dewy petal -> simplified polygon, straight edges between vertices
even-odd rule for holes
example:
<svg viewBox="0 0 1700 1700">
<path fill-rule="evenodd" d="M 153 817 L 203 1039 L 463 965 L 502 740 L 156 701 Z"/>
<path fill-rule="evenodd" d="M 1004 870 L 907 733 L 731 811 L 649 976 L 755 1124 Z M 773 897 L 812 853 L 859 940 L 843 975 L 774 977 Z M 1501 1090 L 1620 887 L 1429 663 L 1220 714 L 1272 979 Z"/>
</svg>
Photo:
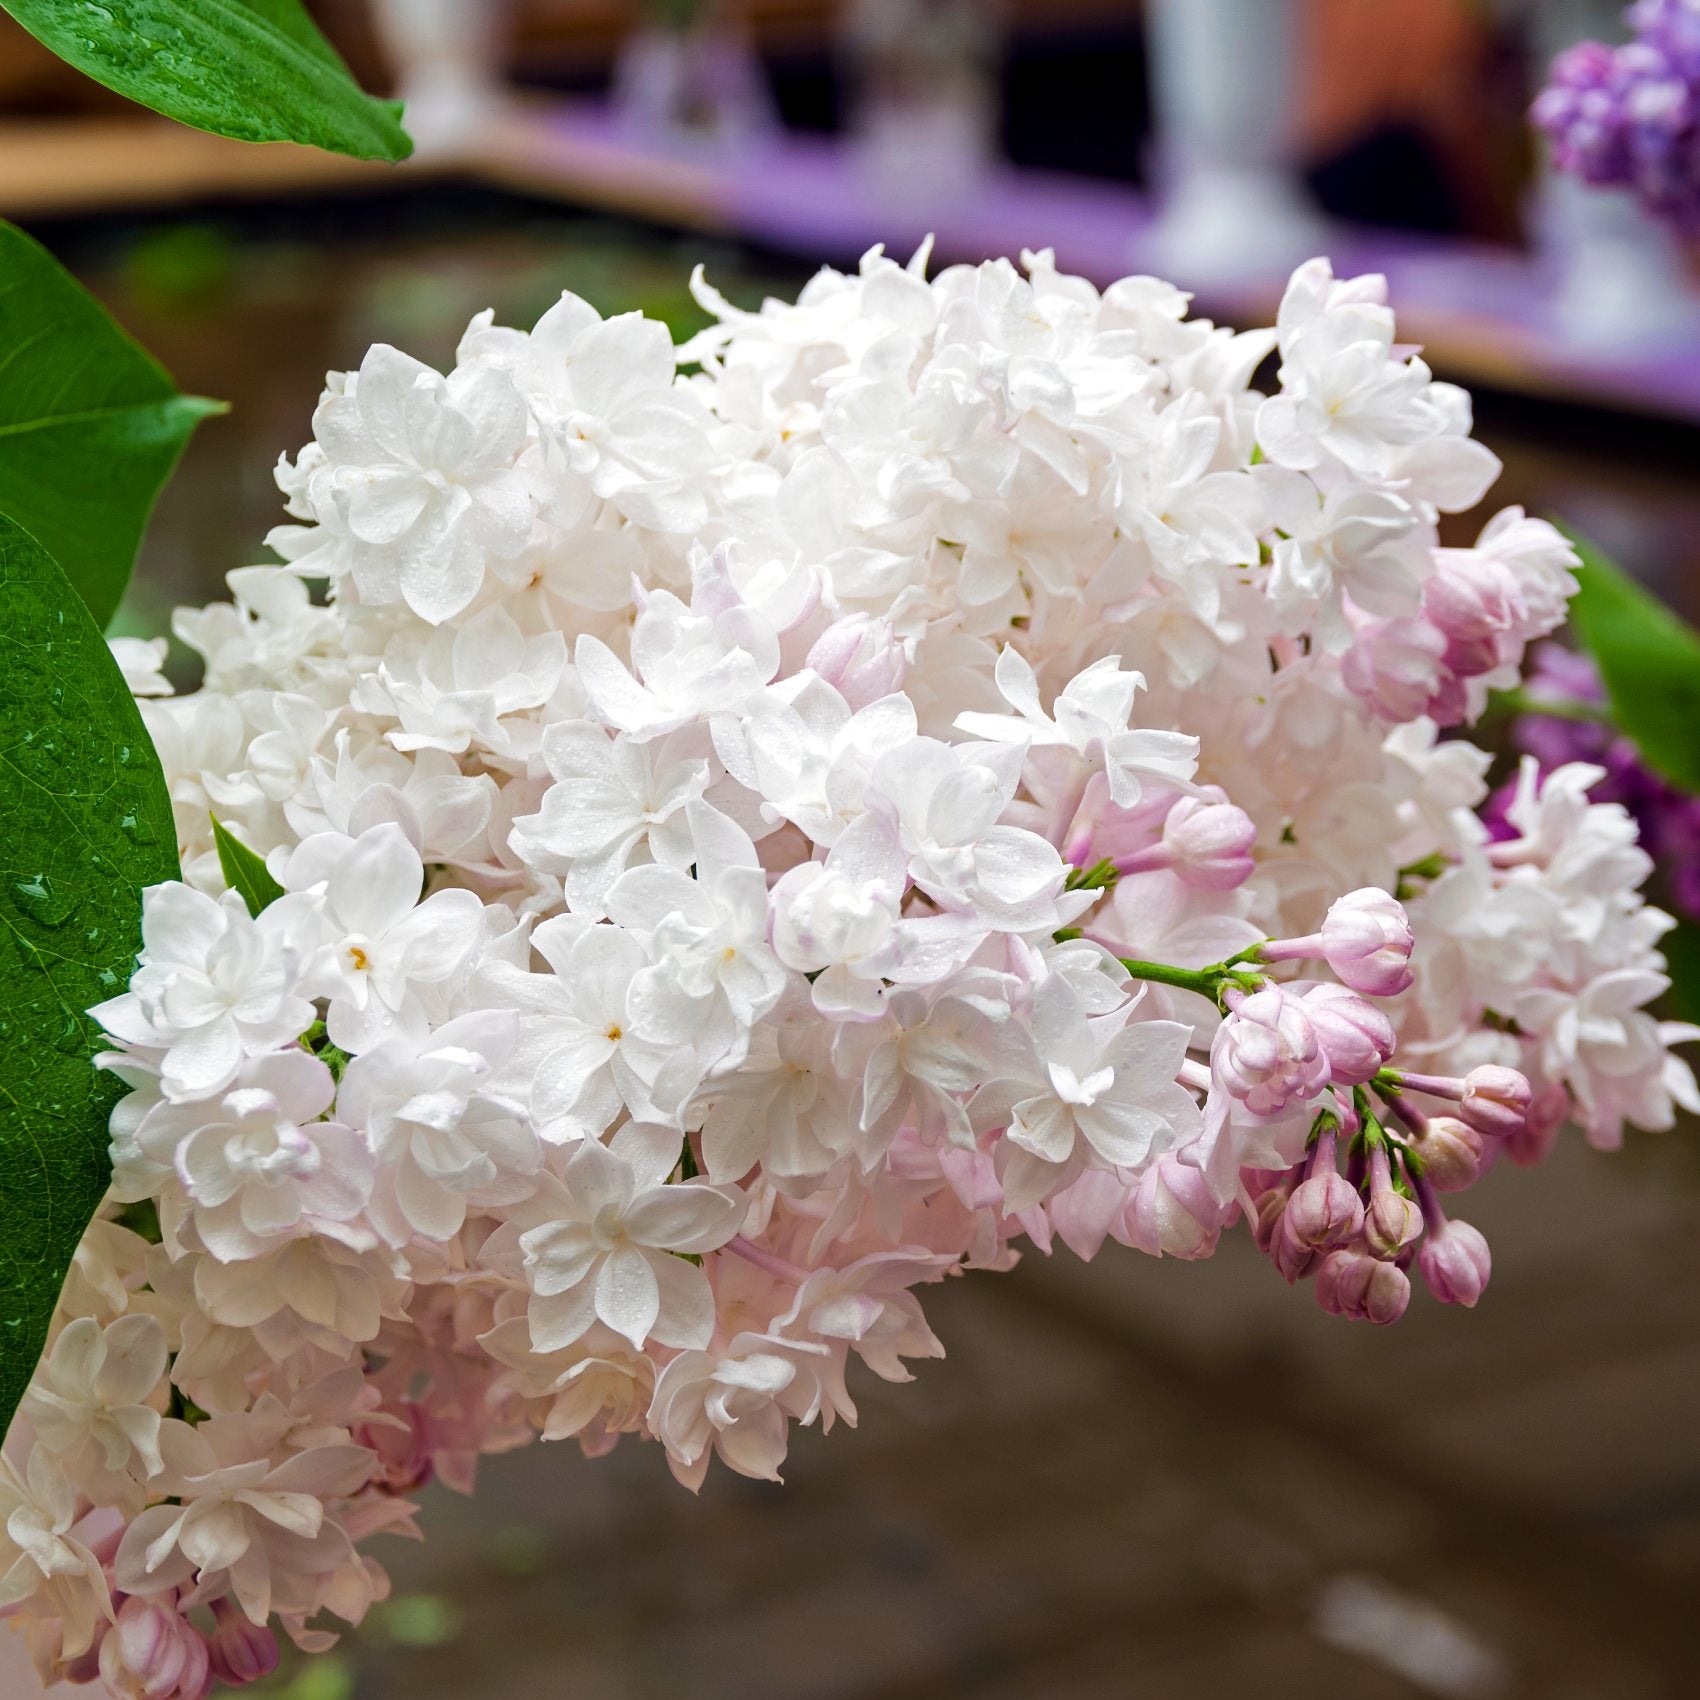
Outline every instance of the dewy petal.
<svg viewBox="0 0 1700 1700">
<path fill-rule="evenodd" d="M 655 1324 L 660 1308 L 661 1295 L 656 1273 L 644 1252 L 632 1246 L 621 1246 L 611 1252 L 598 1272 L 595 1285 L 595 1312 L 601 1321 L 630 1341 L 634 1349 L 641 1350 Z"/>
<path fill-rule="evenodd" d="M 706 1347 L 713 1334 L 715 1312 L 713 1292 L 707 1278 L 700 1268 L 680 1257 L 655 1253 L 649 1263 L 659 1291 L 659 1311 L 650 1333 L 658 1343 L 682 1350 L 694 1350 Z"/>
<path fill-rule="evenodd" d="M 386 823 L 366 831 L 339 861 L 331 875 L 328 890 L 329 905 L 347 931 L 378 939 L 415 908 L 423 881 L 423 866 L 419 853 L 396 824 Z"/>
<path fill-rule="evenodd" d="M 651 1248 L 702 1254 L 725 1244 L 737 1231 L 744 1210 L 740 1199 L 698 1181 L 661 1186 L 638 1197 L 624 1215 L 624 1228 L 635 1242 Z"/>
</svg>

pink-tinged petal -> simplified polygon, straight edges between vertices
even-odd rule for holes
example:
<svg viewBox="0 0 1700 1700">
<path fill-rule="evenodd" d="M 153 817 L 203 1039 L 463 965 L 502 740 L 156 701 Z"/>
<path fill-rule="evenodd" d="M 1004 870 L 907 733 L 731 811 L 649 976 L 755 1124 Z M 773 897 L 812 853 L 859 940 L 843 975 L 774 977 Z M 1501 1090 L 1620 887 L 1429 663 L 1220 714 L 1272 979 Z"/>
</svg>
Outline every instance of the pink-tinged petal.
<svg viewBox="0 0 1700 1700">
<path fill-rule="evenodd" d="M 721 1247 L 736 1234 L 745 1210 L 741 1199 L 708 1185 L 693 1181 L 658 1187 L 638 1197 L 622 1221 L 629 1236 L 640 1245 L 660 1250 L 704 1253 Z"/>
<path fill-rule="evenodd" d="M 165 1371 L 168 1353 L 164 1329 L 155 1317 L 134 1313 L 119 1318 L 105 1331 L 103 1364 L 99 1366 L 94 1387 L 102 1402 L 110 1406 L 141 1404 L 151 1395 Z"/>
<path fill-rule="evenodd" d="M 595 1281 L 587 1279 L 562 1293 L 533 1297 L 527 1312 L 531 1345 L 536 1352 L 546 1353 L 564 1349 L 579 1340 L 596 1321 Z"/>
<path fill-rule="evenodd" d="M 312 1495 L 319 1498 L 338 1497 L 355 1493 L 369 1478 L 375 1461 L 372 1453 L 365 1448 L 348 1444 L 328 1444 L 307 1449 L 289 1458 L 268 1473 L 259 1490 L 266 1494 L 281 1492 Z"/>
<path fill-rule="evenodd" d="M 466 1199 L 423 1174 L 415 1162 L 405 1161 L 394 1177 L 397 1201 L 408 1224 L 414 1232 L 429 1240 L 445 1243 L 459 1231 L 466 1218 Z"/>
<path fill-rule="evenodd" d="M 107 1357 L 107 1346 L 99 1323 L 93 1317 L 79 1317 L 65 1326 L 49 1355 L 48 1366 L 54 1379 L 64 1391 L 82 1393 L 92 1389 Z"/>
<path fill-rule="evenodd" d="M 595 1286 L 595 1310 L 599 1319 L 630 1342 L 635 1349 L 641 1350 L 656 1323 L 662 1299 L 656 1272 L 643 1252 L 631 1246 L 621 1246 L 611 1252 L 598 1273 Z"/>
<path fill-rule="evenodd" d="M 143 1510 L 131 1522 L 122 1537 L 114 1563 L 114 1581 L 122 1591 L 147 1594 L 182 1585 L 192 1577 L 195 1566 L 177 1546 L 176 1536 L 184 1514 L 181 1505 L 160 1505 Z"/>
<path fill-rule="evenodd" d="M 547 1224 L 522 1234 L 519 1240 L 532 1290 L 540 1297 L 552 1297 L 575 1288 L 586 1280 L 601 1255 L 587 1222 L 562 1222 Z"/>
<path fill-rule="evenodd" d="M 712 1288 L 701 1269 L 680 1257 L 658 1252 L 647 1260 L 658 1291 L 658 1311 L 649 1333 L 660 1344 L 684 1350 L 702 1349 L 713 1335 L 715 1311 Z"/>
</svg>

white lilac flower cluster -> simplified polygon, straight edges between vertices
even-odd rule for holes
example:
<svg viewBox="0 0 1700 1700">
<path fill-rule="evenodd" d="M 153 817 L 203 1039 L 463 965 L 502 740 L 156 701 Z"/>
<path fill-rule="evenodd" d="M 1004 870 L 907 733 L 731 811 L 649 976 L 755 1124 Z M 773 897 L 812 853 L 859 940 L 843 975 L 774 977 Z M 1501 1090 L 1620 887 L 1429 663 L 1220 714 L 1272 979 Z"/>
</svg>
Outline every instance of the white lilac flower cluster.
<svg viewBox="0 0 1700 1700">
<path fill-rule="evenodd" d="M 126 652 L 176 803 L 184 880 L 146 893 L 143 956 L 128 991 L 96 1010 L 129 1091 L 112 1118 L 113 1198 L 86 1237 L 0 1481 L 2 1602 L 26 1613 L 41 1669 L 159 1700 L 263 1675 L 277 1658 L 274 1624 L 311 1649 L 385 1590 L 365 1537 L 413 1530 L 407 1493 L 432 1474 L 465 1488 L 479 1456 L 542 1435 L 597 1453 L 639 1435 L 692 1487 L 711 1464 L 775 1477 L 792 1423 L 853 1421 L 852 1361 L 891 1381 L 940 1351 L 917 1293 L 966 1269 L 1008 1269 L 1020 1242 L 1201 1258 L 1236 1219 L 1330 1310 L 1387 1322 L 1404 1308 L 1413 1263 L 1439 1299 L 1473 1304 L 1489 1270 L 1482 1237 L 1439 1206 L 1504 1152 L 1530 1159 L 1572 1115 L 1603 1145 L 1694 1102 L 1693 1080 L 1644 1006 L 1666 983 L 1633 825 L 1578 765 L 1526 783 L 1497 842 L 1478 823 L 1487 755 L 1439 731 L 1468 720 L 1564 613 L 1576 557 L 1547 523 L 1507 510 L 1468 549 L 1437 546 L 1437 516 L 1476 504 L 1498 467 L 1470 434 L 1469 401 L 1396 341 L 1382 282 L 1302 267 L 1272 329 L 1237 333 L 1186 318 L 1187 297 L 1149 277 L 1098 290 L 1039 255 L 927 275 L 874 254 L 752 314 L 695 285 L 715 325 L 678 349 L 661 325 L 564 297 L 529 334 L 474 320 L 446 377 L 385 346 L 328 384 L 307 449 L 278 472 L 294 520 L 270 539 L 287 564 L 232 572 L 232 603 L 177 615 L 176 634 L 206 659 L 199 692 L 163 697 L 158 648 Z M 222 874 L 212 820 L 263 858 L 281 894 L 253 915 Z M 1278 350 L 1275 394 L 1250 382 Z"/>
</svg>

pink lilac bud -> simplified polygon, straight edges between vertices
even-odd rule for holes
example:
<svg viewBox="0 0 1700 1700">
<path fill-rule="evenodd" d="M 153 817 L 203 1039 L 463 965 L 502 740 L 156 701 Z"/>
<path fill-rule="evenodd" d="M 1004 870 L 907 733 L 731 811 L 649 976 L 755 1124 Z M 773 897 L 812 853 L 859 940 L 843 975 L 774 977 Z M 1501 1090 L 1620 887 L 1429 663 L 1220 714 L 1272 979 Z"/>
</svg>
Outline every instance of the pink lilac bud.
<svg viewBox="0 0 1700 1700">
<path fill-rule="evenodd" d="M 219 1681 L 235 1687 L 262 1680 L 276 1669 L 280 1656 L 276 1637 L 269 1627 L 255 1624 L 228 1600 L 219 1600 L 212 1607 L 216 1625 L 210 1644 L 210 1667 Z"/>
<path fill-rule="evenodd" d="M 1403 906 L 1387 892 L 1371 887 L 1345 894 L 1330 907 L 1321 929 L 1322 953 L 1339 979 L 1350 988 L 1365 995 L 1392 996 L 1404 991 L 1414 979 L 1409 963 L 1414 938 Z"/>
<path fill-rule="evenodd" d="M 1553 1085 L 1546 1088 L 1534 1097 L 1522 1128 L 1504 1140 L 1504 1149 L 1512 1161 L 1522 1166 L 1531 1166 L 1540 1162 L 1548 1155 L 1570 1111 L 1570 1095 L 1562 1085 Z"/>
<path fill-rule="evenodd" d="M 1533 1100 L 1532 1089 L 1526 1077 L 1516 1070 L 1494 1065 L 1485 1065 L 1472 1070 L 1464 1079 L 1459 1112 L 1460 1118 L 1480 1133 L 1506 1138 L 1514 1137 L 1525 1125 Z"/>
<path fill-rule="evenodd" d="M 1218 793 L 1213 797 L 1183 797 L 1171 810 L 1163 826 L 1163 847 L 1169 852 L 1171 869 L 1186 885 L 1198 890 L 1221 891 L 1237 888 L 1251 875 L 1254 865 L 1250 852 L 1256 838 L 1256 825 L 1245 812 Z"/>
<path fill-rule="evenodd" d="M 1424 1176 L 1438 1192 L 1455 1192 L 1467 1189 L 1480 1178 L 1484 1152 L 1483 1135 L 1457 1117 L 1435 1116 L 1424 1120 L 1415 1148 L 1422 1161 Z"/>
<path fill-rule="evenodd" d="M 1353 991 L 1372 996 L 1393 996 L 1405 990 L 1414 978 L 1408 962 L 1414 939 L 1403 906 L 1387 892 L 1371 887 L 1349 892 L 1334 902 L 1317 933 L 1300 937 L 1267 941 L 1258 954 L 1263 962 L 1325 958 L 1338 978 Z"/>
<path fill-rule="evenodd" d="M 907 669 L 907 655 L 887 621 L 864 615 L 849 615 L 834 622 L 816 640 L 806 656 L 805 665 L 838 690 L 852 709 L 859 709 L 899 689 Z"/>
<path fill-rule="evenodd" d="M 113 1693 L 129 1700 L 202 1700 L 212 1686 L 209 1651 L 205 1638 L 177 1612 L 175 1594 L 158 1598 L 126 1597 L 100 1646 L 100 1674 Z"/>
<path fill-rule="evenodd" d="M 1340 660 L 1343 682 L 1387 721 L 1402 724 L 1424 713 L 1442 696 L 1452 677 L 1443 660 L 1447 645 L 1445 634 L 1423 617 L 1358 621 L 1353 643 Z"/>
<path fill-rule="evenodd" d="M 1385 1144 L 1378 1143 L 1369 1154 L 1370 1195 L 1363 1222 L 1363 1245 L 1372 1256 L 1383 1259 L 1395 1259 L 1422 1233 L 1423 1221 L 1419 1206 L 1393 1189 L 1390 1162 Z"/>
<path fill-rule="evenodd" d="M 1112 1232 L 1119 1242 L 1152 1255 L 1195 1260 L 1213 1255 L 1221 1232 L 1234 1210 L 1216 1200 L 1201 1170 L 1182 1163 L 1169 1152 L 1146 1170 Z"/>
<path fill-rule="evenodd" d="M 1397 1039 L 1391 1023 L 1379 1009 L 1345 986 L 1329 983 L 1316 986 L 1303 995 L 1302 1003 L 1329 1063 L 1332 1081 L 1343 1086 L 1368 1083 L 1393 1054 Z"/>
<path fill-rule="evenodd" d="M 1293 1100 L 1312 1098 L 1329 1083 L 1329 1063 L 1299 999 L 1279 986 L 1267 985 L 1253 994 L 1230 995 L 1231 1012 L 1218 1029 L 1211 1051 L 1212 1079 L 1256 1116 L 1276 1115 Z"/>
<path fill-rule="evenodd" d="M 1434 552 L 1436 574 L 1424 588 L 1423 614 L 1447 637 L 1446 665 L 1455 673 L 1469 678 L 1490 672 L 1510 657 L 1506 652 L 1508 635 L 1516 623 L 1516 586 L 1507 573 L 1494 559 L 1475 550 L 1443 549 Z M 1520 648 L 1512 639 L 1513 653 Z"/>
<path fill-rule="evenodd" d="M 1470 1224 L 1441 1218 L 1430 1229 L 1417 1253 L 1417 1264 L 1425 1283 L 1435 1298 L 1443 1303 L 1473 1307 L 1487 1286 L 1491 1271 L 1491 1251 L 1483 1235 Z"/>
<path fill-rule="evenodd" d="M 1392 1263 L 1380 1260 L 1356 1249 L 1342 1249 L 1328 1253 L 1317 1271 L 1316 1292 L 1321 1308 L 1332 1314 L 1386 1326 L 1398 1321 L 1409 1304 L 1410 1284 L 1405 1272 Z"/>
<path fill-rule="evenodd" d="M 1286 1207 L 1291 1195 L 1289 1187 L 1283 1185 L 1270 1188 L 1256 1197 L 1256 1211 L 1250 1225 L 1254 1242 L 1260 1251 L 1270 1254 L 1280 1233 Z"/>
<path fill-rule="evenodd" d="M 1330 1250 L 1345 1244 L 1356 1237 L 1364 1223 L 1364 1207 L 1357 1191 L 1331 1166 L 1324 1172 L 1314 1174 L 1295 1190 L 1288 1204 L 1283 1223 L 1283 1236 L 1299 1245 L 1318 1250 Z"/>
</svg>

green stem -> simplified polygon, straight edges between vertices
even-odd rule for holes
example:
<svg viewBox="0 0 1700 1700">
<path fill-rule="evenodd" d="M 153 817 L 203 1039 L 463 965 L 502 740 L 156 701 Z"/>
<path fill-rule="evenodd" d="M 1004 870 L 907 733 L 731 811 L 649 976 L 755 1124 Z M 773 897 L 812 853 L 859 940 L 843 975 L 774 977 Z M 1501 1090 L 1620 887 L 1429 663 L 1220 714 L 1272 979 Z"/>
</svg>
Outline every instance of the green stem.
<svg viewBox="0 0 1700 1700">
<path fill-rule="evenodd" d="M 1576 698 L 1533 696 L 1524 688 L 1520 686 L 1494 694 L 1493 702 L 1504 713 L 1543 716 L 1567 721 L 1613 727 L 1615 723 L 1607 705 Z"/>
</svg>

